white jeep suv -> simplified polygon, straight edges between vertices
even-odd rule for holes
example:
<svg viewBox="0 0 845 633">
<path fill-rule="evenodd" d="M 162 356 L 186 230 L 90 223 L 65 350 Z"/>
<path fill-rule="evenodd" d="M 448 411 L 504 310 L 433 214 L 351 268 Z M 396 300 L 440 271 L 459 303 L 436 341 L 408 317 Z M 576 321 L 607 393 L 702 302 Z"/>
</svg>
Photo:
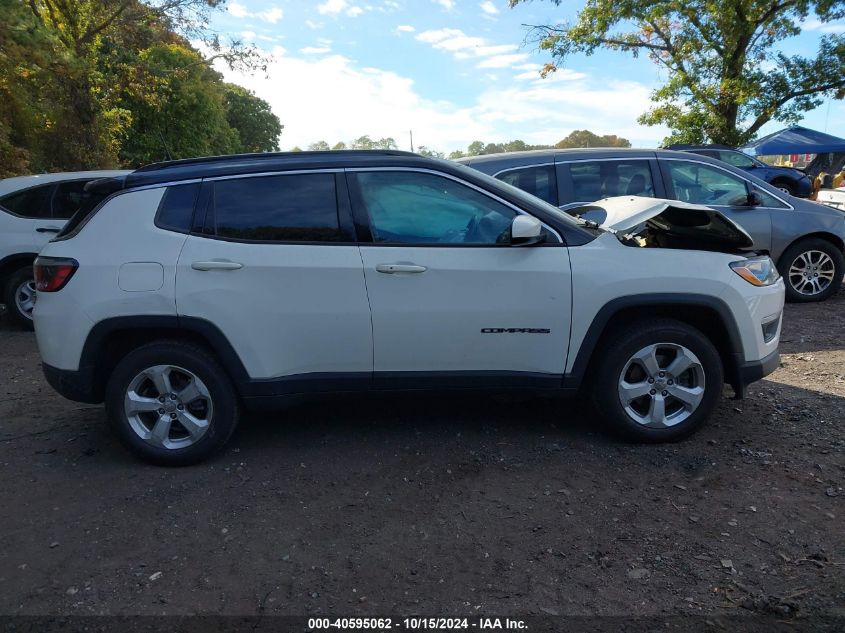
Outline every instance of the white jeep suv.
<svg viewBox="0 0 845 633">
<path fill-rule="evenodd" d="M 769 258 L 740 253 L 752 243 L 745 232 L 712 208 L 634 197 L 603 200 L 583 210 L 603 223 L 574 218 L 526 193 L 467 167 L 401 152 L 308 152 L 197 159 L 152 165 L 97 186 L 109 195 L 97 209 L 77 215 L 42 252 L 35 264 L 38 299 L 33 317 L 48 382 L 67 398 L 88 403 L 105 402 L 108 420 L 123 443 L 140 457 L 161 464 L 185 464 L 201 460 L 224 445 L 236 427 L 241 409 L 274 408 L 291 395 L 340 391 L 478 388 L 545 390 L 564 394 L 589 393 L 603 420 L 628 437 L 646 441 L 674 440 L 691 432 L 709 416 L 727 382 L 740 397 L 747 385 L 776 369 L 784 286 Z"/>
<path fill-rule="evenodd" d="M 98 203 L 97 199 L 84 191 L 85 183 L 98 178 L 120 176 L 131 172 L 113 171 L 69 172 L 7 178 L 0 180 L 0 303 L 4 303 L 10 315 L 18 325 L 31 329 L 35 292 L 32 270 L 33 261 L 42 247 L 60 231 L 66 221 L 80 208 Z"/>
</svg>

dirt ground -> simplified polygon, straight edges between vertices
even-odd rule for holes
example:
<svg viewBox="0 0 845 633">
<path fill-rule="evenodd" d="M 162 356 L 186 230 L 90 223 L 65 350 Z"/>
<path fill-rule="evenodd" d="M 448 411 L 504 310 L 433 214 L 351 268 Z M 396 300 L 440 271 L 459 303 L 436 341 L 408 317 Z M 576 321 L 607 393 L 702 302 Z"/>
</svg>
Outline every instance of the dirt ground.
<svg viewBox="0 0 845 633">
<path fill-rule="evenodd" d="M 298 405 L 280 414 L 246 419 L 226 452 L 206 464 L 186 469 L 153 468 L 131 458 L 105 430 L 103 408 L 64 401 L 42 379 L 34 336 L 0 322 L 0 614 L 192 614 L 471 615 L 475 614 L 604 615 L 760 614 L 785 619 L 810 615 L 845 616 L 845 289 L 827 303 L 786 307 L 782 369 L 751 388 L 746 401 L 723 400 L 708 427 L 680 444 L 657 446 L 627 445 L 605 436 L 575 402 L 507 396 L 347 398 Z"/>
</svg>

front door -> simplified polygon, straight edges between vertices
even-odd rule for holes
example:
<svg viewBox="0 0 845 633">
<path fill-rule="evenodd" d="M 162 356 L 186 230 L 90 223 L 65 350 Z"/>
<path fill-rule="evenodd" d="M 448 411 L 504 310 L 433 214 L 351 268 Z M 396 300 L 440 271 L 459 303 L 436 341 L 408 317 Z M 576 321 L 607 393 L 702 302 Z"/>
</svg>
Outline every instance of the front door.
<svg viewBox="0 0 845 633">
<path fill-rule="evenodd" d="M 703 162 L 680 159 L 661 159 L 660 163 L 664 174 L 669 197 L 686 202 L 713 207 L 738 224 L 752 237 L 755 249 L 770 251 L 772 247 L 772 225 L 770 208 L 763 206 L 748 206 L 747 201 L 750 189 L 748 181 L 725 169 Z"/>
<path fill-rule="evenodd" d="M 535 380 L 551 385 L 558 382 L 566 363 L 571 309 L 570 265 L 567 249 L 551 231 L 546 245 L 517 247 L 509 244 L 510 225 L 518 210 L 466 183 L 434 172 L 407 170 L 364 170 L 348 173 L 357 220 L 370 228 L 372 242 L 360 244 L 372 314 L 375 383 L 397 385 L 397 379 L 405 378 L 406 386 L 455 386 L 476 380 L 480 386 L 490 379 L 514 385 Z"/>
</svg>

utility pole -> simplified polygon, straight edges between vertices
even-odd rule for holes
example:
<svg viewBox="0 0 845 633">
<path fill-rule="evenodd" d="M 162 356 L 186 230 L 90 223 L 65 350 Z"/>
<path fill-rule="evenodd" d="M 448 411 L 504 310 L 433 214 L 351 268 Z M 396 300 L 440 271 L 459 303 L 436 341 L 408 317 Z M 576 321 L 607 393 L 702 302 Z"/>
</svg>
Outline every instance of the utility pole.
<svg viewBox="0 0 845 633">
<path fill-rule="evenodd" d="M 409 131 L 410 139 L 410 150 L 413 154 L 414 151 L 413 136 L 413 131 L 411 130 Z"/>
</svg>

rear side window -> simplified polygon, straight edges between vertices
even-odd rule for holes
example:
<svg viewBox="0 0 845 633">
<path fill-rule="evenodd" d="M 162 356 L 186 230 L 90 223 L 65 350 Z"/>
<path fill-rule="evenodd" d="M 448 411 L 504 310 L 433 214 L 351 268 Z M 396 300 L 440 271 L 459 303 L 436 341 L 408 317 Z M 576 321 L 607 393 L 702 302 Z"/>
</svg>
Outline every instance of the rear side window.
<svg viewBox="0 0 845 633">
<path fill-rule="evenodd" d="M 591 202 L 608 197 L 631 195 L 653 197 L 655 193 L 649 162 L 645 160 L 608 160 L 604 161 L 587 161 L 568 164 L 573 186 L 573 202 Z"/>
<path fill-rule="evenodd" d="M 558 194 L 555 169 L 554 165 L 546 165 L 510 170 L 497 176 L 502 181 L 525 191 L 553 205 L 558 207 Z"/>
<path fill-rule="evenodd" d="M 214 183 L 212 206 L 212 232 L 219 237 L 252 241 L 281 242 L 323 242 L 352 241 L 351 236 L 341 229 L 339 221 L 335 177 L 332 173 L 295 174 L 219 180 Z"/>
<path fill-rule="evenodd" d="M 740 168 L 751 168 L 755 166 L 755 162 L 749 156 L 737 151 L 719 151 L 719 158 L 724 162 Z"/>
<path fill-rule="evenodd" d="M 193 184 L 177 185 L 168 187 L 161 201 L 156 218 L 156 225 L 162 228 L 184 233 L 189 233 L 191 229 L 195 203 L 200 189 L 200 183 L 191 183 Z"/>
<path fill-rule="evenodd" d="M 101 200 L 101 196 L 95 196 L 84 191 L 84 188 L 88 181 L 72 181 L 59 184 L 53 197 L 52 204 L 52 217 L 59 219 L 69 219 L 78 211 L 92 208 Z"/>
<path fill-rule="evenodd" d="M 46 184 L 10 194 L 0 199 L 0 205 L 15 215 L 26 218 L 43 219 L 47 219 L 51 217 L 51 208 L 50 203 L 54 184 Z"/>
</svg>

